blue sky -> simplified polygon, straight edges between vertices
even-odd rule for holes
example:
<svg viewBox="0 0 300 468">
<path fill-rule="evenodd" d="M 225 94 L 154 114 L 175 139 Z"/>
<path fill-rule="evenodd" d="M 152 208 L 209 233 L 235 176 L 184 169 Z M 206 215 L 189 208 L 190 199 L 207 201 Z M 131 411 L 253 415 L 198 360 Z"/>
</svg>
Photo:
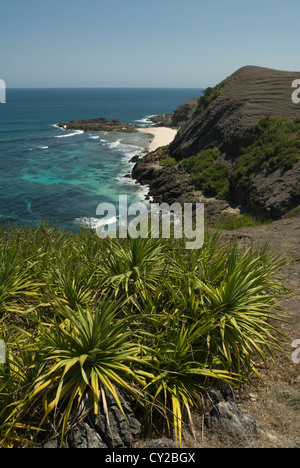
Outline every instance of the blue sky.
<svg viewBox="0 0 300 468">
<path fill-rule="evenodd" d="M 255 65 L 291 71 L 300 71 L 299 41 L 300 37 L 300 0 L 148 0 L 1 0 L 0 11 L 0 77 L 6 81 L 7 87 L 191 87 L 200 88 L 216 84 L 244 65 Z"/>
</svg>

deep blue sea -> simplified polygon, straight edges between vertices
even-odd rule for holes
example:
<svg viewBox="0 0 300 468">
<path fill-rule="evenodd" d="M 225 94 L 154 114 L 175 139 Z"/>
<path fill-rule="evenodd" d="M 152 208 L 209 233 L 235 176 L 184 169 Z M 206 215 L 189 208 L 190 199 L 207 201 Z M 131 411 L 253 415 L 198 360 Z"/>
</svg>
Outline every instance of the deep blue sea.
<svg viewBox="0 0 300 468">
<path fill-rule="evenodd" d="M 201 89 L 187 89 L 101 88 L 93 89 L 7 89 L 6 104 L 0 104 L 0 224 L 10 224 L 18 226 L 39 224 L 43 220 L 48 220 L 65 229 L 76 231 L 79 225 L 93 223 L 96 218 L 96 210 L 99 203 L 108 202 L 117 205 L 119 195 L 127 195 L 129 203 L 144 200 L 147 189 L 123 176 L 131 170 L 133 165 L 128 161 L 136 154 L 142 155 L 149 142 L 149 136 L 144 133 L 129 134 L 89 133 L 62 130 L 56 126 L 59 122 L 65 121 L 103 117 L 139 125 L 145 125 L 145 121 L 149 116 L 172 112 L 181 104 L 190 99 L 201 95 Z"/>
</svg>

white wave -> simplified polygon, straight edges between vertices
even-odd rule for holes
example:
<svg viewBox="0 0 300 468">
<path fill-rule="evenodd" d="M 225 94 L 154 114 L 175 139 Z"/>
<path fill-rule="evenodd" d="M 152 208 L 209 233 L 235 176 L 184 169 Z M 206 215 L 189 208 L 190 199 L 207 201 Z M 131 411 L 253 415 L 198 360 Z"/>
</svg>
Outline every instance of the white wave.
<svg viewBox="0 0 300 468">
<path fill-rule="evenodd" d="M 40 146 L 37 148 L 42 149 L 47 149 L 50 147 L 46 146 Z"/>
<path fill-rule="evenodd" d="M 107 225 L 111 225 L 117 222 L 117 218 L 114 216 L 108 219 L 90 218 L 87 217 L 77 218 L 76 217 L 75 222 L 78 224 L 83 227 L 88 227 L 91 229 L 95 229 L 106 226 Z"/>
<path fill-rule="evenodd" d="M 89 138 L 92 139 L 96 140 L 99 139 L 99 136 L 95 136 L 89 135 Z"/>
<path fill-rule="evenodd" d="M 75 131 L 74 132 L 74 133 L 67 134 L 65 135 L 60 135 L 54 137 L 56 138 L 64 138 L 74 136 L 81 134 L 82 134 L 85 132 L 81 130 L 77 130 Z"/>
<path fill-rule="evenodd" d="M 117 148 L 121 145 L 121 141 L 119 140 L 115 141 L 117 142 L 108 143 L 108 147 L 112 149 Z"/>
<path fill-rule="evenodd" d="M 103 227 L 107 225 L 111 225 L 116 223 L 117 221 L 117 217 L 114 216 L 108 219 L 98 220 L 96 227 L 99 228 L 99 227 Z"/>
<path fill-rule="evenodd" d="M 149 115 L 142 119 L 135 120 L 135 122 L 149 125 L 151 126 L 152 125 L 156 125 L 152 122 L 148 120 L 152 117 L 154 117 L 154 115 Z"/>
</svg>

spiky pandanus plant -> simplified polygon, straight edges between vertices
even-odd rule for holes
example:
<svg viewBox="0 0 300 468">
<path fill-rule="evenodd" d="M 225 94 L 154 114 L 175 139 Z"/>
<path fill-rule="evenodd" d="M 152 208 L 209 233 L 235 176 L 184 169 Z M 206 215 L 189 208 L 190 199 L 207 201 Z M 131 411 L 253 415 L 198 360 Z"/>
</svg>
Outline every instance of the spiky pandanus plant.
<svg viewBox="0 0 300 468">
<path fill-rule="evenodd" d="M 102 406 L 107 417 L 106 391 L 110 393 L 126 419 L 116 388 L 122 388 L 135 397 L 141 400 L 144 380 L 134 368 L 144 365 L 139 345 L 134 341 L 129 327 L 131 319 L 118 318 L 121 309 L 124 305 L 124 301 L 115 301 L 113 297 L 105 296 L 95 309 L 78 307 L 74 311 L 66 306 L 61 306 L 59 314 L 54 322 L 50 327 L 42 328 L 41 339 L 41 345 L 44 350 L 44 356 L 43 360 L 46 366 L 45 370 L 35 382 L 35 388 L 31 395 L 31 402 L 42 400 L 45 412 L 41 422 L 41 427 L 52 411 L 59 410 L 62 415 L 62 439 L 64 438 L 71 412 L 84 403 L 87 411 L 92 408 L 96 417 Z"/>
</svg>

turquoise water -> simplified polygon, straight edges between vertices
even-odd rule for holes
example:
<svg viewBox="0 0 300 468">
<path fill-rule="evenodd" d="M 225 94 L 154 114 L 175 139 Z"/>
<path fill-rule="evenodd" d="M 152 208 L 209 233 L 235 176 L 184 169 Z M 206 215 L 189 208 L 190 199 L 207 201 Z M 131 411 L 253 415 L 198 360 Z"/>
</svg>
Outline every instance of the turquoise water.
<svg viewBox="0 0 300 468">
<path fill-rule="evenodd" d="M 100 203 L 109 202 L 117 205 L 119 195 L 128 195 L 128 203 L 144 200 L 146 188 L 123 176 L 133 169 L 129 161 L 134 155 L 142 155 L 149 142 L 149 136 L 143 133 L 129 134 L 89 133 L 62 130 L 56 126 L 58 122 L 64 121 L 102 117 L 145 126 L 145 119 L 152 115 L 171 112 L 182 103 L 202 93 L 200 89 L 100 89 L 49 89 L 7 90 L 7 104 L 0 104 L 0 223 L 16 225 L 34 225 L 46 219 L 68 230 L 77 231 L 80 224 L 93 223 L 96 217 L 96 209 Z"/>
</svg>

